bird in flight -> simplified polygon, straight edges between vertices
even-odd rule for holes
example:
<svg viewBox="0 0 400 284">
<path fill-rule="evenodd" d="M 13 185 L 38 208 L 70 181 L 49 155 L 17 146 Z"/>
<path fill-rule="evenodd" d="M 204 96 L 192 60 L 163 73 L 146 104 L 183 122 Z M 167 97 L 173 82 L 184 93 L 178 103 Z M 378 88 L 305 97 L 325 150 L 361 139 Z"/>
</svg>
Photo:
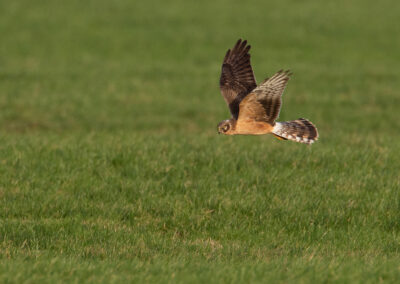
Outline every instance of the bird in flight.
<svg viewBox="0 0 400 284">
<path fill-rule="evenodd" d="M 318 139 L 318 132 L 316 127 L 307 119 L 301 118 L 295 120 L 280 122 L 274 121 L 278 118 L 282 102 L 281 97 L 291 74 L 289 70 L 285 71 L 281 70 L 257 86 L 254 74 L 251 66 L 249 50 L 251 46 L 247 45 L 247 41 L 239 39 L 233 48 L 228 50 L 223 61 L 220 82 L 220 88 L 222 95 L 229 107 L 232 117 L 219 123 L 218 126 L 218 132 L 223 134 L 230 135 L 242 134 L 245 135 L 260 135 L 272 133 L 276 138 L 283 140 L 290 140 L 307 144 L 311 144 Z"/>
</svg>

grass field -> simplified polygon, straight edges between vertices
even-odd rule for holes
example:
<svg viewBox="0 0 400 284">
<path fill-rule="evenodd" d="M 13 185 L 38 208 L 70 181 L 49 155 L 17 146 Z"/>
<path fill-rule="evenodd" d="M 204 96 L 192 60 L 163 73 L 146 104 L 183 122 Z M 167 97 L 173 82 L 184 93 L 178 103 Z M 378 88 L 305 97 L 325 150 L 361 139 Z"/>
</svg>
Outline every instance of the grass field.
<svg viewBox="0 0 400 284">
<path fill-rule="evenodd" d="M 0 283 L 107 282 L 226 282 L 318 282 L 357 283 L 396 282 L 400 277 L 400 79 L 400 27 L 398 21 L 400 6 L 397 1 L 248 1 L 76 1 L 0 1 Z M 319 127 L 320 140 L 312 146 L 277 140 L 272 137 L 230 137 L 217 134 L 216 124 L 230 115 L 219 92 L 218 83 L 223 55 L 239 38 L 246 38 L 252 46 L 252 63 L 258 82 L 280 69 L 291 69 L 294 74 L 286 90 L 280 121 L 307 117 Z"/>
</svg>

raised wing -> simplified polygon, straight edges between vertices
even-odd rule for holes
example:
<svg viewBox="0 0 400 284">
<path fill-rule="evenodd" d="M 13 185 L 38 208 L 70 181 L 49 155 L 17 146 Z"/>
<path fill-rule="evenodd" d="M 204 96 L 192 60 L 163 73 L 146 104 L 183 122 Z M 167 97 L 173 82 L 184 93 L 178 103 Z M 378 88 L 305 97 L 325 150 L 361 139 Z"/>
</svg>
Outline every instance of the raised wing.
<svg viewBox="0 0 400 284">
<path fill-rule="evenodd" d="M 239 108 L 240 108 L 238 120 L 249 120 L 262 121 L 274 124 L 275 120 L 278 118 L 282 102 L 281 97 L 291 74 L 289 70 L 285 71 L 281 70 L 268 79 L 264 81 L 241 101 Z"/>
<path fill-rule="evenodd" d="M 248 53 L 251 47 L 250 45 L 247 45 L 247 41 L 242 41 L 240 38 L 232 50 L 229 49 L 226 54 L 223 62 L 220 80 L 220 89 L 223 96 L 229 107 L 231 113 L 234 118 L 237 119 L 239 114 L 239 105 L 242 99 L 257 86 L 253 71 L 250 62 L 250 54 Z"/>
</svg>

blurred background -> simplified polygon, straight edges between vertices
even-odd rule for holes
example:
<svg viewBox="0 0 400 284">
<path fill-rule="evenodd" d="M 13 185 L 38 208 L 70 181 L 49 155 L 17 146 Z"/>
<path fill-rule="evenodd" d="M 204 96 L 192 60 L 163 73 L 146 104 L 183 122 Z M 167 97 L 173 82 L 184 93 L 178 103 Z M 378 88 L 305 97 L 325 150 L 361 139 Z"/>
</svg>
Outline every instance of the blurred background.
<svg viewBox="0 0 400 284">
<path fill-rule="evenodd" d="M 42 0 L 0 1 L 0 272 L 0 282 L 42 282 L 45 276 L 51 283 L 70 278 L 77 282 L 156 282 L 180 280 L 184 283 L 203 282 L 288 282 L 300 279 L 325 283 L 332 279 L 350 283 L 399 278 L 400 244 L 399 140 L 400 82 L 400 6 L 397 1 L 354 0 L 322 1 L 281 0 L 277 1 L 214 1 Z M 306 117 L 318 127 L 321 139 L 310 147 L 268 136 L 258 137 L 217 135 L 217 123 L 231 116 L 219 90 L 219 79 L 222 61 L 226 52 L 240 37 L 252 44 L 251 61 L 258 83 L 281 69 L 290 69 L 294 73 L 284 93 L 280 121 Z"/>
<path fill-rule="evenodd" d="M 281 119 L 292 119 L 304 116 L 315 122 L 324 138 L 333 133 L 367 135 L 372 131 L 378 136 L 390 125 L 390 129 L 400 129 L 397 114 L 399 102 L 398 90 L 400 27 L 397 23 L 400 9 L 396 1 L 334 1 L 323 3 L 316 1 L 201 1 L 86 1 L 84 5 L 79 1 L 0 1 L 0 30 L 1 34 L 0 57 L 0 128 L 3 133 L 96 131 L 157 132 L 178 131 L 215 134 L 218 121 L 228 117 L 229 113 L 219 92 L 218 83 L 222 59 L 227 49 L 232 47 L 238 38 L 247 39 L 252 46 L 252 63 L 258 83 L 280 69 L 290 69 L 295 73 L 285 93 Z"/>
</svg>

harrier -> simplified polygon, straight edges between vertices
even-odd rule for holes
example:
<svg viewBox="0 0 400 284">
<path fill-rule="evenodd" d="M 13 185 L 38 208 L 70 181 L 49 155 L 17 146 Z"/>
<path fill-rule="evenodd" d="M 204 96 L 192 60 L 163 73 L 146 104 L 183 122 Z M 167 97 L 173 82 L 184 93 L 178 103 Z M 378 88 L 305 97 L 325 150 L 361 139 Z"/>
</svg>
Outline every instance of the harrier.
<svg viewBox="0 0 400 284">
<path fill-rule="evenodd" d="M 281 97 L 291 74 L 290 71 L 285 71 L 281 70 L 257 86 L 255 78 L 250 62 L 250 56 L 249 51 L 251 47 L 246 41 L 239 39 L 233 49 L 229 49 L 226 54 L 223 62 L 220 80 L 220 88 L 222 95 L 229 107 L 232 118 L 223 121 L 218 124 L 218 132 L 228 135 L 242 134 L 247 135 L 261 135 L 270 133 L 279 139 L 284 140 L 290 140 L 307 144 L 311 144 L 318 139 L 318 132 L 315 126 L 308 119 L 300 118 L 292 121 L 280 122 L 274 121 L 278 118 L 282 102 Z"/>
</svg>

